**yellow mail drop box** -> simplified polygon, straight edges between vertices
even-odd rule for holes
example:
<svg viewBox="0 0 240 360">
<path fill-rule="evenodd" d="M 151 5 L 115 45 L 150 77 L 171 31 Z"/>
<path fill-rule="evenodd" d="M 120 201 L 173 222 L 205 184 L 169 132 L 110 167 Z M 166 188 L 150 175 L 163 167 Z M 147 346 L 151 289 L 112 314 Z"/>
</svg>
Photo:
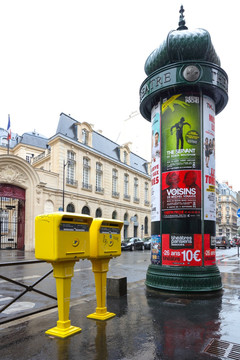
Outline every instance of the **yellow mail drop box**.
<svg viewBox="0 0 240 360">
<path fill-rule="evenodd" d="M 121 230 L 124 223 L 118 220 L 99 218 L 93 219 L 93 220 L 90 230 L 90 258 L 110 258 L 122 255 L 121 254 Z"/>
<path fill-rule="evenodd" d="M 35 258 L 45 260 L 50 262 L 72 260 L 89 257 L 90 251 L 90 232 L 89 232 L 93 218 L 87 215 L 65 212 L 57 212 L 48 214 L 40 215 L 35 218 Z"/>
</svg>

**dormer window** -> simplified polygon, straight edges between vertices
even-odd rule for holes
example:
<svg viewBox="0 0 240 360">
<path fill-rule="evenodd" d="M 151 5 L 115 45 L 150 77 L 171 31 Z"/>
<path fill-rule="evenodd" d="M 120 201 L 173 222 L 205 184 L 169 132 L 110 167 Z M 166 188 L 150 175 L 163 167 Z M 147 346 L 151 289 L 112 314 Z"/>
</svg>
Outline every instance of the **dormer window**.
<svg viewBox="0 0 240 360">
<path fill-rule="evenodd" d="M 127 151 L 124 151 L 123 154 L 123 161 L 126 165 L 127 163 L 127 154 L 128 156 Z"/>
<path fill-rule="evenodd" d="M 87 130 L 86 129 L 82 129 L 82 143 L 86 145 L 88 145 L 88 141 L 89 135 Z"/>
<path fill-rule="evenodd" d="M 120 145 L 120 158 L 121 162 L 127 165 L 129 165 L 130 161 L 130 153 L 131 153 L 129 145 L 131 144 L 129 143 L 125 144 L 124 143 L 121 147 Z"/>
</svg>

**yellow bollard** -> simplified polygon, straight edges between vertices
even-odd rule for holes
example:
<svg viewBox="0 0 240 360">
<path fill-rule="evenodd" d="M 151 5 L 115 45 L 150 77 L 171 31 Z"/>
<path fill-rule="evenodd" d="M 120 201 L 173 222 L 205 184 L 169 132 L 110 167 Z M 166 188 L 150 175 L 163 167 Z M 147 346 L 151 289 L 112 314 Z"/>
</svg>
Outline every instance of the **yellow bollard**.
<svg viewBox="0 0 240 360">
<path fill-rule="evenodd" d="M 71 321 L 69 319 L 70 298 L 71 290 L 71 279 L 74 275 L 74 269 L 75 261 L 65 261 L 63 262 L 53 262 L 52 265 L 54 269 L 53 274 L 56 280 L 57 295 L 58 305 L 58 315 L 59 319 L 57 322 L 57 326 L 48 330 L 45 332 L 47 335 L 51 335 L 56 336 L 61 338 L 65 338 L 81 331 L 81 328 L 77 327 L 71 325 Z"/>
<path fill-rule="evenodd" d="M 106 320 L 115 316 L 116 314 L 107 311 L 106 302 L 106 283 L 108 268 L 109 270 L 108 266 L 110 259 L 111 258 L 107 258 L 103 259 L 90 259 L 92 263 L 92 270 L 94 273 L 95 279 L 96 295 L 96 299 L 97 303 L 96 312 L 93 313 L 87 316 L 87 318 L 95 319 L 100 320 Z"/>
</svg>

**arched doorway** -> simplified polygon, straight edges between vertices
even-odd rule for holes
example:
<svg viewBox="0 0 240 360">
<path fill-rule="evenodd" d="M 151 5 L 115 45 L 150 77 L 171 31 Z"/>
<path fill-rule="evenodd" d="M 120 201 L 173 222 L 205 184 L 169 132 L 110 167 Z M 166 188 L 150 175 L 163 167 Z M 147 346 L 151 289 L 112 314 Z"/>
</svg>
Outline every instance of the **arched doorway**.
<svg viewBox="0 0 240 360">
<path fill-rule="evenodd" d="M 138 217 L 136 213 L 135 216 L 133 218 L 134 234 L 133 235 L 134 237 L 138 237 L 138 224 L 139 226 L 138 221 Z"/>
<path fill-rule="evenodd" d="M 124 216 L 124 238 L 125 240 L 128 236 L 128 230 L 129 224 L 128 217 L 128 213 L 125 213 Z"/>
<path fill-rule="evenodd" d="M 1 183 L 0 186 L 0 249 L 13 249 L 24 250 L 24 240 L 25 218 L 25 190 L 17 186 L 9 184 Z"/>
<path fill-rule="evenodd" d="M 148 217 L 146 216 L 144 220 L 144 234 L 147 235 L 148 235 Z"/>
</svg>

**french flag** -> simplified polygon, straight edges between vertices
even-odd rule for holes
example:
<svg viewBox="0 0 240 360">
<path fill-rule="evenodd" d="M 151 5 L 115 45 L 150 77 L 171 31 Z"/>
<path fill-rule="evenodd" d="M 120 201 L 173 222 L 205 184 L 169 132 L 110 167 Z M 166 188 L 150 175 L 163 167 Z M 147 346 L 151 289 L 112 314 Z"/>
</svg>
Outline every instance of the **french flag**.
<svg viewBox="0 0 240 360">
<path fill-rule="evenodd" d="M 8 121 L 7 132 L 8 130 L 7 140 L 10 140 L 11 138 L 11 127 L 10 116 L 8 113 Z"/>
</svg>

